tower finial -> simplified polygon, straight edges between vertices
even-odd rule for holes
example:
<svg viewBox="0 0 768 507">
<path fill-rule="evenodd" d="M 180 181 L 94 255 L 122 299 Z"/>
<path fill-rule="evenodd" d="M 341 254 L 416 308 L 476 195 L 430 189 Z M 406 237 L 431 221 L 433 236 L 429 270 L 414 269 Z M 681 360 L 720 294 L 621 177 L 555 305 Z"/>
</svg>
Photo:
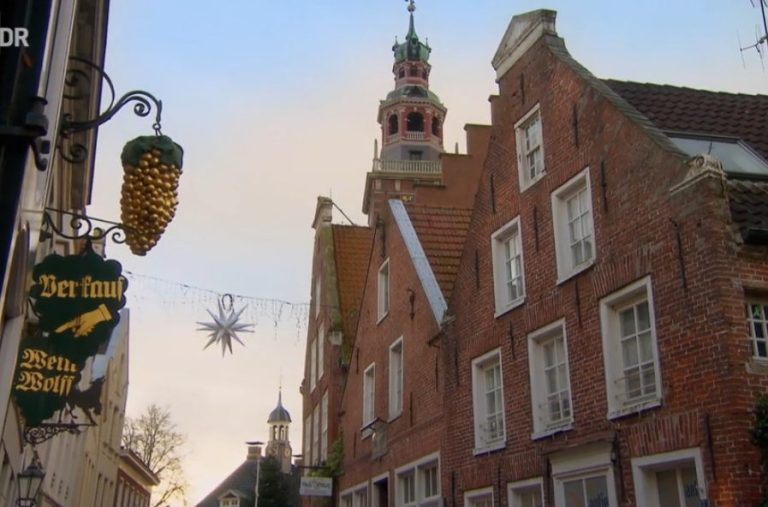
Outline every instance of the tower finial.
<svg viewBox="0 0 768 507">
<path fill-rule="evenodd" d="M 416 0 L 404 0 L 410 3 L 407 8 L 407 10 L 411 13 L 412 13 L 416 10 L 415 1 Z"/>
</svg>

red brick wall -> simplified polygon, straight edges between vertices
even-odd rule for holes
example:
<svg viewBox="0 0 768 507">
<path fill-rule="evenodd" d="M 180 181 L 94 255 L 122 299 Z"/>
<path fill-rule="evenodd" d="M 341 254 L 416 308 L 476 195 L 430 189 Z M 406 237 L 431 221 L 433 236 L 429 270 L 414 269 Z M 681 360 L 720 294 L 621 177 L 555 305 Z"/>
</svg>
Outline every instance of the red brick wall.
<svg viewBox="0 0 768 507">
<path fill-rule="evenodd" d="M 681 157 L 659 145 L 638 122 L 631 120 L 571 66 L 539 41 L 499 82 L 500 94 L 492 100 L 493 123 L 489 152 L 478 190 L 473 219 L 451 305 L 456 322 L 445 331 L 440 346 L 446 375 L 442 489 L 450 507 L 461 504 L 465 490 L 493 485 L 495 500 L 506 503 L 506 482 L 547 475 L 546 453 L 596 440 L 617 440 L 618 462 L 615 472 L 621 506 L 635 505 L 630 458 L 690 447 L 701 447 L 711 505 L 753 505 L 759 497 L 759 464 L 747 435 L 754 392 L 766 389 L 765 376 L 745 373 L 749 354 L 745 335 L 742 285 L 768 287 L 768 274 L 763 255 L 748 263 L 736 251 L 721 183 L 709 179 L 673 195 L 669 191 L 687 173 Z M 598 300 L 647 275 L 651 275 L 663 391 L 662 407 L 608 421 Z M 560 318 L 565 318 L 574 421 L 572 430 L 532 442 L 532 420 L 526 334 Z M 595 266 L 557 286 L 551 204 L 551 192 L 588 166 L 597 254 Z M 507 440 L 506 449 L 474 458 L 474 447 L 470 360 L 501 346 Z M 523 305 L 495 319 L 490 245 L 490 234 L 517 216 L 521 217 L 527 296 Z M 538 102 L 542 119 L 546 175 L 523 193 L 519 192 L 514 124 Z M 575 141 L 574 109 L 578 119 L 578 146 Z M 682 256 L 676 244 L 679 230 Z"/>
</svg>

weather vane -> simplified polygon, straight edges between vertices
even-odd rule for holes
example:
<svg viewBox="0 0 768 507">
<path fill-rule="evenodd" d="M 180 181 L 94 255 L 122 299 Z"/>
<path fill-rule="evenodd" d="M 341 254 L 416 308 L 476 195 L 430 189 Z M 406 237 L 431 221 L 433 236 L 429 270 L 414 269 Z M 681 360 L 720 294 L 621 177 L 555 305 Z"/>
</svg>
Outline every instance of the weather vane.
<svg viewBox="0 0 768 507">
<path fill-rule="evenodd" d="M 409 2 L 408 8 L 407 8 L 409 12 L 413 13 L 416 9 L 415 2 L 415 0 L 406 0 L 404 1 Z"/>
<path fill-rule="evenodd" d="M 196 322 L 203 327 L 198 328 L 199 331 L 210 331 L 209 340 L 205 345 L 204 349 L 212 344 L 217 342 L 221 344 L 222 352 L 223 357 L 228 349 L 232 354 L 232 340 L 234 339 L 242 345 L 245 345 L 236 334 L 239 332 L 254 332 L 249 328 L 254 325 L 237 322 L 245 308 L 245 306 L 238 311 L 233 310 L 233 298 L 231 294 L 225 294 L 218 300 L 218 315 L 214 315 L 210 310 L 207 310 L 213 321 L 208 323 Z"/>
</svg>

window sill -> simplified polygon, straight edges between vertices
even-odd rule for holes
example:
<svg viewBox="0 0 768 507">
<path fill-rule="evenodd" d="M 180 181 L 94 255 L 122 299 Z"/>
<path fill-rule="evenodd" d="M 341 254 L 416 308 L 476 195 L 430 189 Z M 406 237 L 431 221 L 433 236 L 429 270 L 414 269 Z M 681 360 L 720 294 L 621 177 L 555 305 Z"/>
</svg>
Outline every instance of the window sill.
<svg viewBox="0 0 768 507">
<path fill-rule="evenodd" d="M 753 374 L 768 374 L 768 358 L 765 358 L 752 356 L 746 364 L 746 369 L 748 373 Z"/>
<path fill-rule="evenodd" d="M 514 309 L 519 307 L 525 303 L 525 295 L 511 302 L 505 307 L 501 309 L 497 309 L 494 315 L 494 319 L 500 317 L 510 311 Z"/>
<path fill-rule="evenodd" d="M 372 436 L 373 432 L 372 428 L 368 427 L 371 424 L 369 424 L 361 428 L 361 440 L 364 440 Z"/>
<path fill-rule="evenodd" d="M 524 176 L 521 174 L 519 175 L 520 179 L 519 184 L 520 182 L 520 193 L 524 192 L 533 186 L 539 181 L 542 180 L 546 173 L 545 169 L 541 169 L 543 170 L 533 179 L 526 181 Z"/>
<path fill-rule="evenodd" d="M 499 441 L 484 447 L 477 447 L 473 449 L 473 455 L 477 456 L 490 453 L 504 448 L 506 447 L 506 441 L 507 440 L 503 439 Z"/>
<path fill-rule="evenodd" d="M 401 417 L 403 413 L 401 409 L 399 412 L 393 415 L 390 415 L 390 416 L 387 422 L 388 424 L 393 422 Z"/>
<path fill-rule="evenodd" d="M 596 259 L 593 257 L 590 261 L 583 263 L 567 273 L 559 277 L 556 282 L 556 285 L 560 285 L 570 279 L 594 266 Z"/>
<path fill-rule="evenodd" d="M 536 440 L 540 439 L 554 435 L 558 433 L 569 431 L 573 429 L 572 421 L 567 421 L 567 422 L 538 431 L 533 432 L 531 435 L 531 440 Z"/>
<path fill-rule="evenodd" d="M 388 311 L 384 313 L 384 314 L 379 317 L 378 318 L 376 323 L 377 325 L 381 323 L 387 316 L 389 312 Z"/>
<path fill-rule="evenodd" d="M 626 405 L 620 408 L 609 408 L 607 416 L 608 420 L 612 420 L 623 417 L 628 415 L 635 414 L 654 408 L 661 406 L 662 402 L 661 398 L 654 397 L 654 398 L 642 401 L 636 402 L 630 405 Z"/>
</svg>

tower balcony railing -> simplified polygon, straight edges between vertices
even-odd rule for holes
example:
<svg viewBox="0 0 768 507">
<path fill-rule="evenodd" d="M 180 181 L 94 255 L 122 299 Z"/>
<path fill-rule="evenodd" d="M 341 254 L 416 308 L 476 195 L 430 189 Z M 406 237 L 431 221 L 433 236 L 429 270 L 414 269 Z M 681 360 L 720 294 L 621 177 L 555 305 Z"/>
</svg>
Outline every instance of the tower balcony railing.
<svg viewBox="0 0 768 507">
<path fill-rule="evenodd" d="M 440 176 L 442 173 L 442 166 L 441 161 L 423 160 L 384 160 L 377 158 L 373 160 L 373 172 L 379 172 L 429 175 Z"/>
<path fill-rule="evenodd" d="M 424 132 L 416 131 L 406 131 L 405 135 L 405 139 L 409 141 L 423 141 L 427 138 L 426 137 Z"/>
</svg>

